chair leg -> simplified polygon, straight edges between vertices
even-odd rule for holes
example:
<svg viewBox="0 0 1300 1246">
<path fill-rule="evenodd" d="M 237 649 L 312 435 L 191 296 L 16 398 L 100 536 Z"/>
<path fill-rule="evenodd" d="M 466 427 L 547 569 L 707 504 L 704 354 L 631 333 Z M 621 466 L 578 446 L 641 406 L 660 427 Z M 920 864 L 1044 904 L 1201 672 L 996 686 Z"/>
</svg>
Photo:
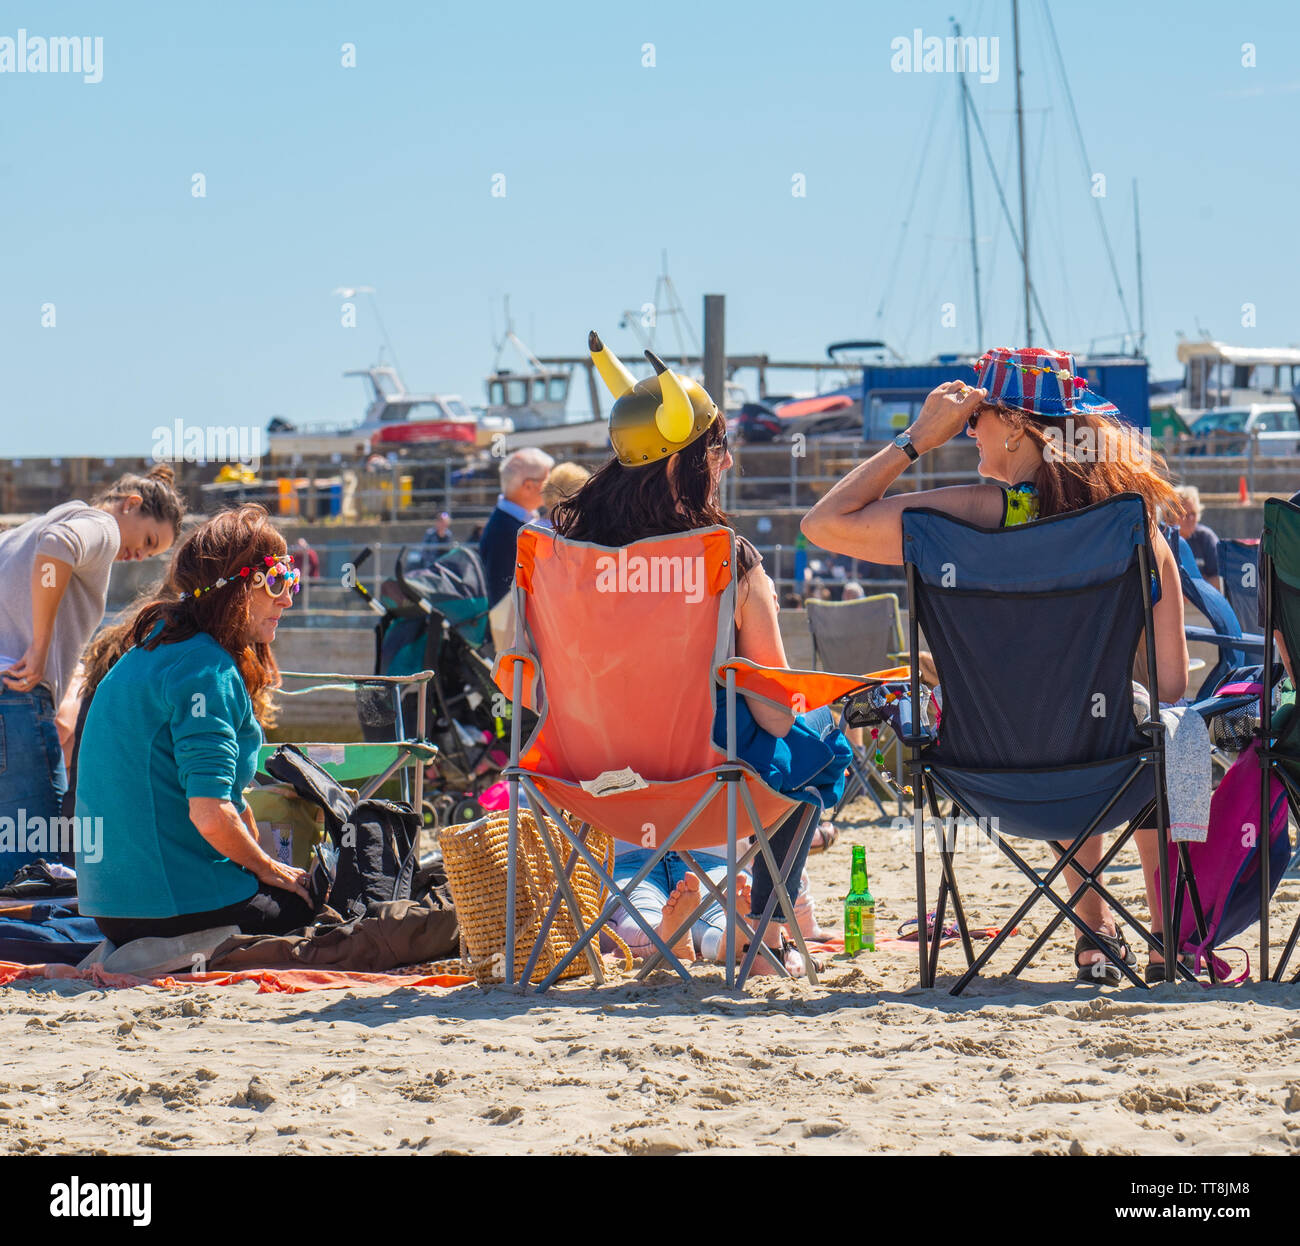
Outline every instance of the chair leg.
<svg viewBox="0 0 1300 1246">
<path fill-rule="evenodd" d="M 949 993 L 959 995 L 989 961 L 1038 900 L 1046 898 L 1056 906 L 1062 919 L 1068 919 L 1083 934 L 1092 937 L 1092 933 L 1072 909 L 1078 898 L 1090 887 L 1095 890 L 1128 922 L 1154 945 L 1157 941 L 1092 876 L 1090 872 L 1073 861 L 1074 854 L 1089 836 L 1087 831 L 1078 837 L 1064 853 L 1057 847 L 1058 861 L 1042 876 L 1003 841 L 996 841 L 1000 849 L 1021 871 L 1033 885 L 1031 893 Z M 1061 900 L 1051 888 L 1068 864 L 1085 877 L 1084 881 L 1067 902 Z M 1094 940 L 1095 945 L 1119 971 L 1140 989 L 1148 989 L 1131 969 Z M 1097 868 L 1101 870 L 1113 854 L 1132 835 L 1131 827 L 1122 833 Z M 1055 930 L 1060 921 L 1054 921 L 1048 931 Z M 1046 939 L 1041 935 L 1039 946 Z"/>
<path fill-rule="evenodd" d="M 914 844 L 920 985 L 925 988 L 933 986 L 929 971 L 926 899 L 924 810 L 922 784 L 914 775 Z"/>
<path fill-rule="evenodd" d="M 939 953 L 942 944 L 947 897 L 951 894 L 967 967 L 974 963 L 974 953 L 956 879 L 953 861 L 954 855 L 948 839 L 948 831 L 951 824 L 938 816 L 938 800 L 932 784 L 926 783 L 926 793 L 936 821 L 936 838 L 942 873 L 936 906 L 935 927 L 936 932 L 930 954 L 929 965 L 931 984 L 936 979 Z"/>
<path fill-rule="evenodd" d="M 562 895 L 567 906 L 576 932 L 583 941 L 584 951 L 597 986 L 603 985 L 605 981 L 603 962 L 597 941 L 585 938 L 588 929 L 584 926 L 580 907 L 570 885 L 569 876 L 546 829 L 546 822 L 541 810 L 534 805 L 533 810 L 538 829 L 538 836 L 549 858 L 558 890 Z M 557 834 L 563 836 L 572 834 L 562 829 L 568 825 L 560 822 L 557 826 Z M 576 847 L 570 850 L 576 853 Z M 570 838 L 570 843 L 577 842 Z"/>
<path fill-rule="evenodd" d="M 519 782 L 515 778 L 509 782 L 510 794 L 508 813 L 507 861 L 506 936 L 504 976 L 506 986 L 514 988 L 514 954 L 516 935 L 516 900 L 518 844 Z"/>
<path fill-rule="evenodd" d="M 974 952 L 964 911 L 957 884 L 953 852 L 946 846 L 940 854 L 941 864 L 948 889 L 952 896 L 954 912 L 956 917 L 966 962 L 968 967 L 974 962 Z M 942 930 L 941 923 L 937 922 L 937 926 Z"/>
<path fill-rule="evenodd" d="M 945 913 L 948 889 L 948 878 L 946 872 L 941 873 L 936 902 L 935 919 L 935 933 L 930 946 L 929 969 L 929 976 L 932 983 L 937 977 L 938 960 L 943 938 L 943 925 Z"/>
<path fill-rule="evenodd" d="M 563 895 L 558 886 L 546 912 L 520 978 L 522 984 L 530 981 L 548 934 L 563 901 Z M 571 849 L 564 869 L 565 877 L 571 881 L 573 869 L 578 858 L 577 849 Z M 579 833 L 585 843 L 586 829 L 585 823 L 583 828 Z"/>
<path fill-rule="evenodd" d="M 804 838 L 810 834 L 821 814 L 821 805 L 806 805 L 784 861 L 778 869 L 765 831 L 759 818 L 748 788 L 742 787 L 741 792 L 754 833 L 772 878 L 773 893 L 765 910 L 764 919 L 755 929 L 750 951 L 746 958 L 747 967 L 751 965 L 756 946 L 761 943 L 774 908 L 773 901 L 779 901 L 783 912 L 790 914 L 793 938 L 804 960 L 806 974 L 810 983 L 816 985 L 818 980 L 815 966 L 802 932 L 794 918 L 794 906 L 790 898 L 787 878 Z M 743 986 L 743 974 L 737 986 Z"/>
<path fill-rule="evenodd" d="M 752 939 L 752 932 L 747 922 L 735 914 L 735 888 L 731 887 L 731 895 L 724 894 L 695 861 L 689 851 L 682 849 L 679 854 L 704 885 L 706 893 L 689 916 L 665 941 L 672 946 L 682 930 L 693 926 L 713 903 L 719 903 L 736 924 L 737 931 Z M 637 975 L 637 980 L 643 980 L 657 967 L 663 958 L 656 950 L 645 962 Z M 737 875 L 746 868 L 758 851 L 758 846 L 754 843 L 736 863 Z"/>
<path fill-rule="evenodd" d="M 1271 980 L 1280 982 L 1300 936 L 1300 917 L 1297 917 L 1291 931 Z M 1292 982 L 1300 980 L 1300 970 L 1297 970 L 1296 976 L 1292 978 Z"/>
<path fill-rule="evenodd" d="M 609 892 L 610 897 L 597 921 L 586 931 L 537 988 L 538 994 L 545 994 L 576 956 L 585 952 L 588 943 L 611 918 L 617 907 L 622 904 L 645 933 L 649 941 L 658 948 L 683 980 L 690 983 L 690 974 L 639 912 L 623 889 L 619 888 L 583 842 L 570 841 Z M 712 791 L 701 798 L 665 842 L 657 857 L 643 866 L 637 877 L 628 884 L 627 893 L 643 881 L 655 864 L 671 847 L 682 830 L 693 821 L 717 793 Z M 541 807 L 536 816 L 540 817 L 542 812 L 558 825 L 563 821 L 559 812 L 527 781 L 525 787 L 530 804 Z"/>
<path fill-rule="evenodd" d="M 1300 795 L 1287 772 L 1278 767 L 1277 773 L 1282 782 L 1289 823 L 1294 820 L 1300 823 Z M 1292 954 L 1300 937 L 1300 917 L 1297 917 L 1283 950 L 1281 958 L 1271 977 L 1272 981 L 1281 982 Z M 1294 854 L 1283 873 L 1284 878 L 1290 872 L 1296 861 Z M 1267 834 L 1271 842 L 1271 824 L 1260 834 Z M 1300 980 L 1300 969 L 1291 981 Z M 1290 829 L 1288 824 L 1287 834 L 1290 838 Z"/>
<path fill-rule="evenodd" d="M 1199 940 L 1201 944 L 1206 944 L 1208 937 L 1208 928 L 1191 864 L 1189 850 L 1186 842 L 1180 842 L 1178 848 L 1180 870 L 1183 880 L 1183 886 L 1192 906 Z M 1212 986 L 1216 982 L 1214 963 L 1214 946 L 1208 946 L 1207 968 Z M 1175 930 L 1181 930 L 1181 925 L 1176 925 Z"/>
</svg>

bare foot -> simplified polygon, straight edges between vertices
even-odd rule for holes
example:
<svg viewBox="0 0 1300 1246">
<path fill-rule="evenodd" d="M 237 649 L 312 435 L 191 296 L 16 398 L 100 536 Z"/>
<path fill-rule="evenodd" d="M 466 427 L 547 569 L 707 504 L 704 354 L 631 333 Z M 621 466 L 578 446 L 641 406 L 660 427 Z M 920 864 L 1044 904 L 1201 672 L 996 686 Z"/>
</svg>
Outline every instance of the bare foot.
<svg viewBox="0 0 1300 1246">
<path fill-rule="evenodd" d="M 712 949 L 712 960 L 717 963 L 726 963 L 725 914 L 726 910 L 724 902 L 724 923 L 722 928 L 713 927 L 703 938 L 700 950 L 701 959 L 709 959 L 709 950 Z M 745 920 L 745 916 L 750 910 L 752 899 L 752 889 L 750 879 L 743 872 L 737 876 L 736 901 L 736 909 L 738 920 Z M 745 946 L 743 942 L 739 946 L 742 957 Z"/>
<path fill-rule="evenodd" d="M 698 905 L 700 885 L 698 877 L 688 873 L 676 886 L 666 902 L 657 932 L 665 942 L 670 942 L 681 923 L 685 922 Z M 674 943 L 669 944 L 674 955 L 681 961 L 694 961 L 695 950 L 690 927 L 686 926 Z"/>
<path fill-rule="evenodd" d="M 752 887 L 750 879 L 745 873 L 739 873 L 737 879 L 737 901 L 736 910 L 738 915 L 743 915 L 749 912 L 752 898 Z"/>
</svg>

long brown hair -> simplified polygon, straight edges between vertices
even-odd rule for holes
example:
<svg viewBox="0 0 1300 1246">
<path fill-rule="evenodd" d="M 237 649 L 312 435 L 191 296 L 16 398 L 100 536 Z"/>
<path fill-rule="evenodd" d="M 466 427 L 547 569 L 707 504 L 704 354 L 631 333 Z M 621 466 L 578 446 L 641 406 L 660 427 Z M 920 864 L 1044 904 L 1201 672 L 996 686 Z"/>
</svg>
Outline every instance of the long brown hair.
<svg viewBox="0 0 1300 1246">
<path fill-rule="evenodd" d="M 714 419 L 707 432 L 675 455 L 644 466 L 625 467 L 614 457 L 594 473 L 574 495 L 554 506 L 551 518 L 557 532 L 566 538 L 620 547 L 650 537 L 715 525 L 727 525 L 727 517 L 718 505 L 714 468 L 726 455 L 726 432 L 721 419 Z M 675 462 L 670 480 L 670 464 Z"/>
<path fill-rule="evenodd" d="M 1034 478 L 1039 500 L 1039 514 L 1044 517 L 1084 508 L 1119 493 L 1134 492 L 1144 499 L 1148 521 L 1154 531 L 1158 508 L 1167 517 L 1181 513 L 1183 505 L 1169 480 L 1164 458 L 1152 448 L 1142 432 L 1112 417 L 1081 411 L 1071 414 L 1073 425 L 1059 421 L 1047 421 L 1001 404 L 985 404 L 980 411 L 991 410 L 1015 430 L 1020 431 L 1038 446 L 1043 460 Z M 1134 442 L 1141 439 L 1141 448 L 1136 450 Z"/>
<path fill-rule="evenodd" d="M 130 642 L 148 648 L 183 641 L 201 632 L 207 632 L 233 657 L 250 696 L 258 720 L 265 728 L 275 724 L 271 693 L 280 683 L 279 670 L 269 644 L 246 644 L 251 623 L 250 596 L 252 578 L 239 576 L 240 567 L 263 567 L 265 558 L 285 555 L 288 545 L 261 505 L 249 504 L 219 513 L 193 530 L 175 550 L 166 578 L 157 593 L 138 610 L 130 625 Z M 198 596 L 181 599 L 181 594 L 211 588 Z M 211 587 L 224 578 L 231 582 L 220 588 Z M 150 635 L 160 621 L 163 627 L 157 636 Z"/>
<path fill-rule="evenodd" d="M 174 535 L 178 534 L 185 514 L 185 501 L 174 485 L 175 474 L 171 466 L 165 463 L 158 463 L 145 475 L 130 473 L 124 475 L 93 498 L 91 505 L 98 507 L 136 495 L 142 499 L 140 510 L 143 515 L 168 524 L 172 529 Z"/>
<path fill-rule="evenodd" d="M 134 614 L 131 617 L 101 629 L 89 643 L 82 657 L 83 668 L 83 679 L 80 693 L 82 700 L 92 697 L 105 676 L 122 655 L 132 647 L 131 635 L 135 619 Z"/>
</svg>

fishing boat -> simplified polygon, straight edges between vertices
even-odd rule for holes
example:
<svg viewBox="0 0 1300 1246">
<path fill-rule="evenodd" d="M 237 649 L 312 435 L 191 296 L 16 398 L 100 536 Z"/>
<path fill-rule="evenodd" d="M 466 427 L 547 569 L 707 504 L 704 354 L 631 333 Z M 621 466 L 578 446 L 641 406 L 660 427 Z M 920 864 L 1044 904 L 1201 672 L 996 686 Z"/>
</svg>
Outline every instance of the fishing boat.
<svg viewBox="0 0 1300 1246">
<path fill-rule="evenodd" d="M 608 446 L 608 424 L 601 418 L 569 419 L 566 411 L 572 373 L 572 363 L 544 362 L 534 355 L 511 328 L 507 328 L 492 370 L 486 378 L 487 405 L 482 420 L 495 432 L 504 431 L 506 451 L 531 446 L 551 450 L 579 450 L 602 449 Z M 507 346 L 511 348 L 523 363 L 523 369 L 517 371 L 500 365 Z"/>
<path fill-rule="evenodd" d="M 410 393 L 394 366 L 378 365 L 343 373 L 345 377 L 362 377 L 369 385 L 371 397 L 361 423 L 351 427 L 321 423 L 298 426 L 276 416 L 267 424 L 271 459 L 352 457 L 414 445 L 460 453 L 491 445 L 495 435 L 509 432 L 511 426 L 496 416 L 475 414 L 458 395 Z"/>
</svg>

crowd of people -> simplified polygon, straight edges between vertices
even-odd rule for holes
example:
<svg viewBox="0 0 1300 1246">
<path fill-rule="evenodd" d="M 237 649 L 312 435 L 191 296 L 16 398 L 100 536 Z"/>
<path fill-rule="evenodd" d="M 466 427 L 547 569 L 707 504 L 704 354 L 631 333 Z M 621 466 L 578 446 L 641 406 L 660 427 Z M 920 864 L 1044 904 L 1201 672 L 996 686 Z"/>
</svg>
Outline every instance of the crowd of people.
<svg viewBox="0 0 1300 1246">
<path fill-rule="evenodd" d="M 54 819 L 62 812 L 105 819 L 102 853 L 76 855 L 81 908 L 114 943 L 229 924 L 258 934 L 288 932 L 311 916 L 304 873 L 269 856 L 244 797 L 272 710 L 278 672 L 273 650 L 277 624 L 317 556 L 303 545 L 295 558 L 262 507 L 246 505 L 209 517 L 182 535 L 184 507 L 166 466 L 143 476 L 125 476 L 90 503 L 70 502 L 0 535 L 0 563 L 11 589 L 0 609 L 0 816 Z M 894 568 L 902 563 L 902 515 L 910 507 L 929 507 L 989 529 L 1036 522 L 1128 491 L 1146 505 L 1155 560 L 1154 636 L 1160 689 L 1171 703 L 1185 692 L 1188 664 L 1178 566 L 1159 524 L 1175 518 L 1205 576 L 1217 575 L 1213 532 L 1202 523 L 1199 496 L 1171 486 L 1158 459 L 1127 458 L 1114 413 L 1067 392 L 1067 411 L 1114 453 L 1064 460 L 1045 451 L 1057 416 L 1010 382 L 1032 353 L 1004 351 L 985 356 L 975 385 L 953 380 L 932 391 L 910 431 L 857 466 L 823 496 L 802 521 L 807 540 L 844 560 Z M 691 405 L 682 436 L 635 439 L 611 429 L 615 455 L 594 474 L 531 448 L 512 453 L 500 465 L 500 495 L 477 539 L 498 647 L 514 632 L 509 603 L 518 533 L 525 524 L 549 524 L 561 538 L 614 546 L 728 522 L 718 502 L 721 476 L 732 466 L 725 422 L 704 390 L 692 382 L 681 390 Z M 824 808 L 832 808 L 842 789 L 849 749 L 829 710 L 795 714 L 758 697 L 740 697 L 744 741 L 784 740 L 792 791 L 818 787 Z M 763 666 L 787 667 L 778 618 L 782 601 L 756 547 L 737 539 L 737 603 L 733 626 L 734 653 Z M 961 434 L 976 440 L 982 483 L 892 495 L 888 489 L 917 458 Z M 161 556 L 173 550 L 162 584 L 117 624 L 101 630 L 112 563 Z M 666 933 L 681 910 L 698 902 L 698 881 L 672 855 L 638 887 L 633 901 Z M 817 934 L 803 866 L 812 838 L 796 844 L 794 816 L 772 835 L 773 850 L 805 884 L 793 912 L 777 911 L 772 939 L 793 923 Z M 725 940 L 719 905 L 681 935 L 679 952 L 715 960 Z M 1089 892 L 1078 912 L 1122 960 L 1134 957 L 1099 898 Z M 765 910 L 773 885 L 761 857 L 738 897 L 751 917 Z M 442 512 L 425 537 L 421 556 L 430 561 L 456 543 L 451 514 Z M 1153 830 L 1137 835 L 1153 921 L 1159 917 Z M 647 850 L 620 843 L 614 877 L 622 883 L 639 873 Z M 0 849 L 0 883 L 36 856 L 15 843 Z M 725 844 L 695 854 L 711 878 L 725 875 Z M 864 596 L 864 585 L 846 575 L 832 578 L 841 600 Z M 1082 940 L 1075 959 L 1083 971 L 1102 955 Z M 646 950 L 638 927 L 624 920 L 622 931 L 636 950 Z M 1101 859 L 1096 839 L 1077 858 L 1089 870 Z M 829 583 L 812 582 L 808 595 L 833 597 Z M 60 744 L 56 715 L 65 720 L 68 755 Z"/>
</svg>

